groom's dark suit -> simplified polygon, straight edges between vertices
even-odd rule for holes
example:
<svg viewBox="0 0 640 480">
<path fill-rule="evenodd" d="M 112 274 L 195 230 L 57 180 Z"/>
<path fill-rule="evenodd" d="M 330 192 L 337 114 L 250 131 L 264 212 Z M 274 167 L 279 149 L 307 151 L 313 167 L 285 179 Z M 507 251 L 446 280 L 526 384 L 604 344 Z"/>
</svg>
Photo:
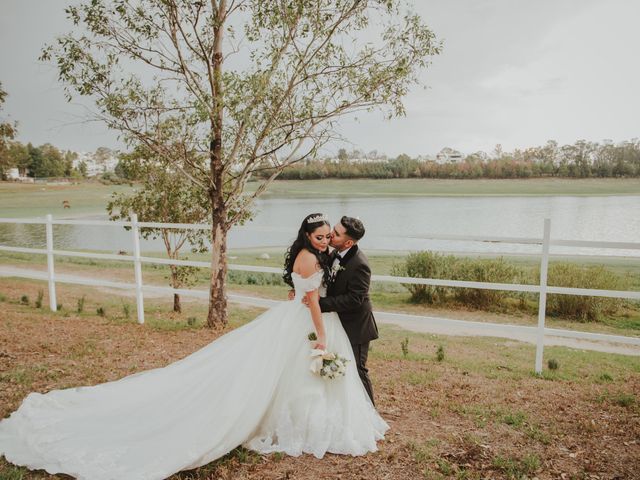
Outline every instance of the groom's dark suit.
<svg viewBox="0 0 640 480">
<path fill-rule="evenodd" d="M 327 296 L 320 299 L 320 307 L 322 312 L 337 312 L 343 326 L 352 345 L 359 374 L 363 384 L 373 403 L 373 392 L 366 365 L 370 341 L 378 338 L 378 329 L 373 315 L 369 294 L 371 271 L 366 257 L 359 249 L 357 245 L 353 245 L 340 261 L 341 267 L 327 288 Z"/>
</svg>

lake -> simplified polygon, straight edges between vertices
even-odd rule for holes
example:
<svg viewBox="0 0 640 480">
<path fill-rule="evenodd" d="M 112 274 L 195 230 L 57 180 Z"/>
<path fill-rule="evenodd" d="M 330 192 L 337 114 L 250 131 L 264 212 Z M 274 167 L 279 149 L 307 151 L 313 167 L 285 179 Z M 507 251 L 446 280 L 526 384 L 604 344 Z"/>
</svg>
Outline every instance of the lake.
<svg viewBox="0 0 640 480">
<path fill-rule="evenodd" d="M 232 230 L 229 237 L 229 248 L 285 247 L 293 240 L 301 221 L 308 213 L 321 212 L 328 214 L 333 223 L 343 215 L 358 216 L 364 223 L 368 231 L 360 244 L 364 249 L 401 251 L 429 249 L 452 252 L 475 252 L 532 253 L 541 251 L 539 246 L 515 245 L 498 245 L 490 243 L 429 240 L 422 237 L 432 234 L 445 234 L 481 236 L 542 237 L 544 218 L 551 218 L 551 237 L 558 239 L 636 242 L 640 240 L 640 196 L 553 196 L 519 197 L 466 196 L 462 197 L 376 197 L 299 198 L 265 198 L 256 202 L 256 214 L 254 220 Z M 122 228 L 108 227 L 54 225 L 55 249 L 84 249 L 131 252 L 131 234 Z M 20 224 L 0 224 L 0 245 L 25 246 L 41 248 L 45 245 L 44 226 Z M 640 256 L 640 251 L 593 249 L 569 249 L 557 247 L 551 251 L 558 254 L 579 253 Z M 163 244 L 158 241 L 146 241 L 141 244 L 144 251 L 163 251 Z M 105 219 L 106 215 L 83 217 L 90 219 Z"/>
</svg>

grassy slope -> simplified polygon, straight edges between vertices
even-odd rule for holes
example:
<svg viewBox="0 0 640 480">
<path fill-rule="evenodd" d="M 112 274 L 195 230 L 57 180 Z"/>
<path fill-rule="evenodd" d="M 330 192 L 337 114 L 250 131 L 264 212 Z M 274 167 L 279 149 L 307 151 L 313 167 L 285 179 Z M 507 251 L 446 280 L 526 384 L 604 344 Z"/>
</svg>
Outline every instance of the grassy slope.
<svg viewBox="0 0 640 480">
<path fill-rule="evenodd" d="M 425 179 L 397 179 L 381 180 L 359 179 L 336 179 L 301 181 L 277 181 L 269 187 L 267 195 L 278 196 L 322 197 L 335 195 L 356 196 L 486 196 L 501 195 L 512 196 L 537 195 L 640 195 L 640 178 L 628 179 L 568 179 L 551 178 L 547 179 L 521 179 L 509 180 L 499 179 L 453 180 Z M 250 183 L 249 189 L 256 187 Z"/>
<path fill-rule="evenodd" d="M 503 339 L 448 337 L 412 333 L 383 325 L 380 339 L 373 344 L 368 364 L 376 392 L 377 408 L 392 427 L 376 453 L 357 458 L 329 454 L 320 461 L 308 454 L 296 458 L 278 454 L 262 457 L 241 449 L 199 469 L 171 476 L 172 480 L 223 478 L 231 480 L 340 478 L 344 480 L 386 478 L 390 480 L 452 478 L 568 478 L 636 478 L 635 466 L 640 458 L 640 446 L 636 441 L 640 433 L 640 362 L 634 357 L 551 347 L 545 348 L 545 358 L 558 360 L 559 370 L 546 370 L 542 379 L 531 374 L 535 347 Z M 0 323 L 0 343 L 3 355 L 0 364 L 0 418 L 10 414 L 29 392 L 94 384 L 114 380 L 139 371 L 164 366 L 210 343 L 219 333 L 202 327 L 206 306 L 187 303 L 182 317 L 169 312 L 170 302 L 147 300 L 147 322 L 142 326 L 125 317 L 122 298 L 100 293 L 88 287 L 60 287 L 59 293 L 64 309 L 56 314 L 17 302 L 22 293 L 34 299 L 39 285 L 28 281 L 0 279 L 3 319 Z M 27 480 L 64 478 L 17 468 L 0 459 L 0 478 Z M 232 308 L 230 328 L 238 327 L 257 316 L 259 309 Z M 77 296 L 86 295 L 85 312 L 75 312 Z M 95 315 L 97 305 L 106 305 L 106 318 Z M 436 349 L 441 346 L 445 355 L 443 361 L 436 360 Z M 406 356 L 402 352 L 401 341 L 408 343 Z M 194 317 L 191 326 L 185 320 Z"/>
</svg>

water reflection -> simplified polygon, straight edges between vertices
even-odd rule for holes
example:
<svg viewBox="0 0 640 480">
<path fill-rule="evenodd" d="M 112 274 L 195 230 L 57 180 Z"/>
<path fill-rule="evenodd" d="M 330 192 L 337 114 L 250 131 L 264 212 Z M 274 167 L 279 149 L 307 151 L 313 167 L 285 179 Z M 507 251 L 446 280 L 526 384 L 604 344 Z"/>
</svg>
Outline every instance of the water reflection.
<svg viewBox="0 0 640 480">
<path fill-rule="evenodd" d="M 257 202 L 255 220 L 231 230 L 229 237 L 229 248 L 287 246 L 295 236 L 302 218 L 312 212 L 324 212 L 335 222 L 344 214 L 362 218 L 367 228 L 367 234 L 361 243 L 364 249 L 411 250 L 430 249 L 466 252 L 539 252 L 540 246 L 522 245 L 497 245 L 489 243 L 431 240 L 420 238 L 432 234 L 446 234 L 479 236 L 541 237 L 544 218 L 552 218 L 552 238 L 630 242 L 636 242 L 640 237 L 640 196 L 585 197 L 442 197 L 384 198 L 263 199 Z M 56 225 L 54 229 L 55 249 L 89 249 L 109 251 L 132 251 L 131 232 L 121 227 Z M 45 225 L 15 224 L 0 224 L 0 244 L 41 248 L 45 246 Z M 553 253 L 579 253 L 626 255 L 639 256 L 640 252 L 597 249 L 572 249 L 555 247 Z M 164 251 L 164 244 L 159 240 L 142 240 L 141 244 L 143 251 Z"/>
</svg>

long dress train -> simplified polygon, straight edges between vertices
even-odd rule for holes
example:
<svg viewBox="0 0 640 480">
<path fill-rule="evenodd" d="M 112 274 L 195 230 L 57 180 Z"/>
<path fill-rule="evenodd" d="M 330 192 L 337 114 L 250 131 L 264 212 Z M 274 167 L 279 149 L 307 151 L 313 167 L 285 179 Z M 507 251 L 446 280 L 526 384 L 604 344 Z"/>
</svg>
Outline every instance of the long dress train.
<svg viewBox="0 0 640 480">
<path fill-rule="evenodd" d="M 247 324 L 230 332 L 190 355 L 165 367 L 137 373 L 112 382 L 97 385 L 29 394 L 18 409 L 0 423 L 0 452 L 9 462 L 53 473 L 64 473 L 86 480 L 148 480 L 163 479 L 178 471 L 190 469 L 209 463 L 241 445 L 261 453 L 284 452 L 290 455 L 309 453 L 321 458 L 326 453 L 360 455 L 377 450 L 376 441 L 383 438 L 388 426 L 376 411 L 359 379 L 350 343 L 336 313 L 323 314 L 329 349 L 348 359 L 346 376 L 327 381 L 310 371 L 310 344 L 306 336 L 315 329 L 309 311 L 300 301 L 305 292 L 321 287 L 322 276 L 319 272 L 306 279 L 292 274 L 297 294 L 294 300 L 280 303 Z"/>
</svg>

